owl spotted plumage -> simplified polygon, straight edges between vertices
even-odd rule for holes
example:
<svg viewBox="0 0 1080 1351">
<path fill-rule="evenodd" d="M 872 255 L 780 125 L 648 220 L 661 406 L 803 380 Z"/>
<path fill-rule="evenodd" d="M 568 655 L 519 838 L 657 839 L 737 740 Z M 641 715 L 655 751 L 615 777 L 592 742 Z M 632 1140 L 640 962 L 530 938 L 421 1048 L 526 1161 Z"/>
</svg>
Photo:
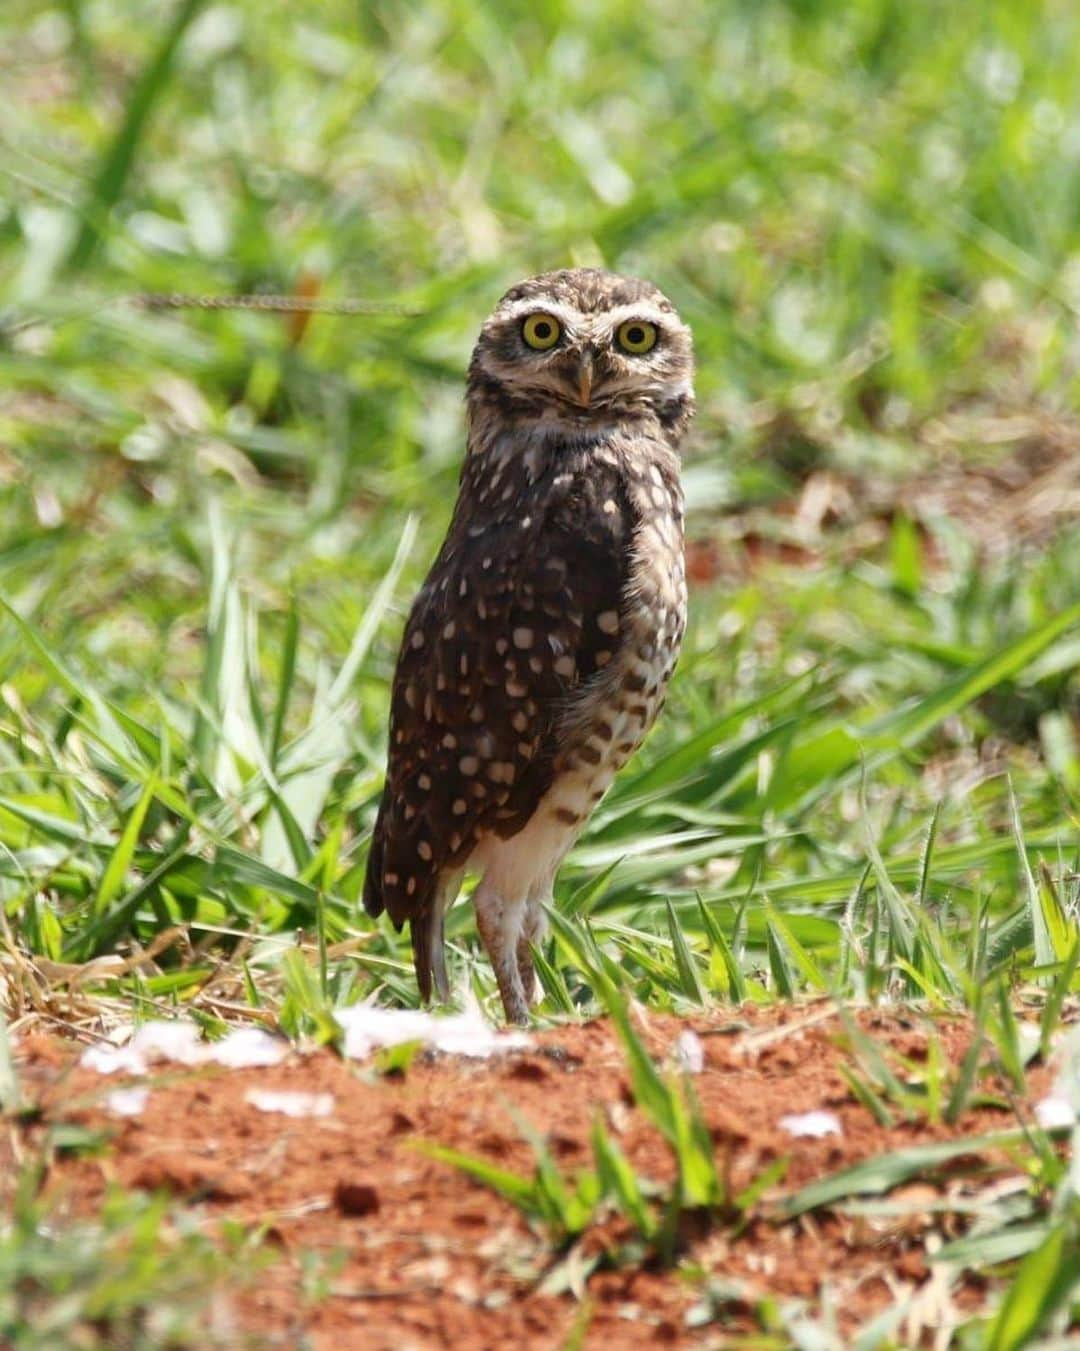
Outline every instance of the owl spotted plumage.
<svg viewBox="0 0 1080 1351">
<path fill-rule="evenodd" d="M 683 508 L 677 449 L 693 412 L 691 337 L 668 300 L 651 284 L 589 268 L 542 275 L 511 288 L 484 325 L 470 364 L 467 396 L 468 446 L 451 528 L 407 621 L 393 686 L 387 780 L 371 843 L 364 894 L 367 912 L 409 924 L 422 997 L 448 994 L 442 921 L 466 870 L 482 874 L 474 898 L 479 935 L 490 954 L 508 1020 L 524 1022 L 535 985 L 531 956 L 557 869 L 616 773 L 641 742 L 660 709 L 685 627 Z"/>
</svg>

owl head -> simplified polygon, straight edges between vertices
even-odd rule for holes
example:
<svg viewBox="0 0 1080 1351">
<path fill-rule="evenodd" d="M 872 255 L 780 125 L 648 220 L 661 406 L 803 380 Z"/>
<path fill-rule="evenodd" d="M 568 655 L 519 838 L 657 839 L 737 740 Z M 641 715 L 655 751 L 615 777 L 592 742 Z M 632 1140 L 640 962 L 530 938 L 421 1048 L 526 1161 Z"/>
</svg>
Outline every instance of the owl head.
<svg viewBox="0 0 1080 1351">
<path fill-rule="evenodd" d="M 505 293 L 482 328 L 470 365 L 469 408 L 474 417 L 482 410 L 517 423 L 542 423 L 570 434 L 644 420 L 654 421 L 673 442 L 678 441 L 693 411 L 693 355 L 691 334 L 668 299 L 651 283 L 597 269 L 583 268 L 551 272 L 520 282 Z"/>
</svg>

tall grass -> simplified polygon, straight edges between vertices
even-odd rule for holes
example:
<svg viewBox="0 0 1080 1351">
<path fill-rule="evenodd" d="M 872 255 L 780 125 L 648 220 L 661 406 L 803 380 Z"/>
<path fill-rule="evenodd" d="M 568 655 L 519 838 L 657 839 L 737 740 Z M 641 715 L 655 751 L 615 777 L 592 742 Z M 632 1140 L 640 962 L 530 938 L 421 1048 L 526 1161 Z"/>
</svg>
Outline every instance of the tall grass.
<svg viewBox="0 0 1080 1351">
<path fill-rule="evenodd" d="M 523 273 L 594 261 L 656 279 L 695 328 L 700 412 L 685 468 L 691 537 L 703 548 L 686 649 L 660 729 L 615 786 L 559 880 L 556 936 L 538 959 L 551 1018 L 597 1007 L 577 952 L 588 937 L 613 983 L 658 1008 L 818 994 L 966 1005 L 1009 1061 L 1008 996 L 1023 984 L 1047 1002 L 1044 1051 L 1076 986 L 1080 777 L 1080 536 L 1067 469 L 1076 447 L 1080 11 L 1065 3 L 708 3 L 704 0 L 283 5 L 11 0 L 0 14 L 0 501 L 0 884 L 9 1015 L 43 1007 L 63 982 L 140 1014 L 185 1003 L 209 1021 L 241 1011 L 325 1032 L 332 1007 L 364 996 L 415 1001 L 407 943 L 356 906 L 384 752 L 387 686 L 404 608 L 445 526 L 462 448 L 462 375 L 476 327 L 499 292 Z M 234 293 L 256 289 L 399 302 L 422 312 L 343 318 L 149 311 L 130 302 L 144 292 Z M 495 993 L 465 906 L 449 920 L 453 973 L 490 1003 Z M 912 1110 L 882 1065 L 863 1060 L 851 1081 L 878 1112 Z M 850 494 L 838 526 L 818 530 L 805 493 L 833 482 Z M 937 491 L 943 475 L 1000 464 L 972 501 Z M 994 1345 L 1011 1345 L 1030 1308 L 1003 1306 Z M 971 1066 L 933 1110 L 953 1114 L 973 1085 Z M 1054 1263 L 1055 1228 L 1023 1270 Z M 1031 493 L 1000 506 L 1019 473 Z"/>
</svg>

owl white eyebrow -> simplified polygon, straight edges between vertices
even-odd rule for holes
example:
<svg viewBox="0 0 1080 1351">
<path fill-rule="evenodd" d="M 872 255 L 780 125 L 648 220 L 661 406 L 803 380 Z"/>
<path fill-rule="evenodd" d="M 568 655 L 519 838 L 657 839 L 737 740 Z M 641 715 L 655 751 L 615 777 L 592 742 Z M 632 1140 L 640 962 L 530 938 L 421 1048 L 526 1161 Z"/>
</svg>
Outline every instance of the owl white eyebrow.
<svg viewBox="0 0 1080 1351">
<path fill-rule="evenodd" d="M 580 312 L 541 296 L 519 299 L 500 311 L 500 318 L 521 318 L 533 313 L 541 313 L 550 315 L 560 321 L 564 327 L 573 327 L 575 319 L 580 319 Z"/>
<path fill-rule="evenodd" d="M 630 320 L 638 320 L 650 323 L 660 329 L 671 323 L 671 313 L 665 313 L 647 303 L 643 304 L 639 302 L 617 306 L 597 317 L 602 317 L 609 322 L 613 329 Z"/>
<path fill-rule="evenodd" d="M 594 326 L 601 321 L 613 330 L 624 322 L 635 319 L 650 323 L 661 329 L 671 323 L 671 315 L 658 309 L 647 301 L 629 303 L 593 314 L 587 314 L 543 296 L 521 298 L 511 303 L 501 312 L 501 316 L 510 319 L 522 318 L 533 313 L 549 314 L 558 320 L 565 330 L 575 332 L 586 326 Z"/>
</svg>

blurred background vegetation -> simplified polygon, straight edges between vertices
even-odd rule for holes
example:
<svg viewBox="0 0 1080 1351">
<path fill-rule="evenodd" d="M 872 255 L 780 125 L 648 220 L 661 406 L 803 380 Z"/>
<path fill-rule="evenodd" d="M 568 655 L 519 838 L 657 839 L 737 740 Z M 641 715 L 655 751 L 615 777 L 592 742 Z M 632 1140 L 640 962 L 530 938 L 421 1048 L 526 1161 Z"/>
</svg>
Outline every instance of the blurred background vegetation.
<svg viewBox="0 0 1080 1351">
<path fill-rule="evenodd" d="M 367 920 L 356 903 L 384 758 L 388 686 L 404 610 L 443 534 L 463 448 L 463 374 L 478 326 L 505 286 L 543 268 L 595 263 L 654 279 L 694 326 L 700 411 L 686 455 L 692 624 L 666 712 L 562 871 L 554 939 L 539 957 L 549 1016 L 596 1009 L 590 962 L 660 1009 L 816 994 L 911 997 L 970 1013 L 975 1032 L 944 1119 L 1003 1076 L 1022 1094 L 1025 1058 L 1050 1051 L 1077 980 L 1080 834 L 1080 9 L 1072 0 L 322 0 L 5 0 L 0 14 L 0 1006 L 19 1035 L 36 1024 L 99 1037 L 115 1025 L 184 1007 L 211 1032 L 236 1019 L 333 1038 L 332 1007 L 364 997 L 416 1002 L 407 939 Z M 86 1315 L 111 1347 L 139 1309 L 178 1319 L 210 1270 L 203 1240 L 147 1267 L 161 1213 L 137 1200 L 107 1208 L 96 1234 L 42 1221 L 32 1172 L 1 1239 L 12 1290 L 42 1295 L 22 1324 L 0 1316 L 20 1347 L 48 1347 Z M 1028 1156 L 1029 1196 L 994 1190 L 970 1264 L 1032 1252 L 985 1345 L 1018 1347 L 1075 1275 L 1076 1203 L 1057 1153 L 1038 1135 Z M 342 318 L 146 309 L 136 297 L 169 292 L 369 299 L 421 312 Z M 928 1064 L 886 1073 L 876 1050 L 850 1082 L 879 1121 L 938 1113 L 944 1079 Z M 452 977 L 498 1011 L 465 905 L 450 917 Z M 1021 1038 L 1012 1008 L 1041 1004 L 1039 1046 Z M 20 1106 L 0 1035 L 0 1107 Z"/>
<path fill-rule="evenodd" d="M 669 713 L 569 874 L 643 852 L 605 901 L 648 927 L 661 897 L 738 896 L 759 876 L 801 916 L 805 942 L 836 940 L 809 912 L 841 914 L 867 858 L 858 780 L 866 762 L 873 830 L 912 878 L 932 807 L 943 800 L 942 840 L 970 851 L 945 868 L 939 892 L 1009 911 L 1021 876 L 1008 832 L 1004 770 L 1011 770 L 1031 848 L 1069 851 L 1077 844 L 1078 495 L 1076 406 L 1080 388 L 1080 11 L 1069 1 L 1017 2 L 602 0 L 275 3 L 126 0 L 7 0 L 0 15 L 0 591 L 12 609 L 0 625 L 0 790 L 7 905 L 37 950 L 84 956 L 178 920 L 286 929 L 314 922 L 313 896 L 326 896 L 334 937 L 351 933 L 367 823 L 380 781 L 387 694 L 401 609 L 433 553 L 451 507 L 462 444 L 462 378 L 477 326 L 503 289 L 524 274 L 576 262 L 650 276 L 671 295 L 697 335 L 700 411 L 687 457 L 694 623 Z M 253 290 L 415 305 L 421 317 L 288 318 L 139 308 L 141 292 L 247 293 Z M 391 595 L 378 593 L 411 512 L 421 525 Z M 387 934 L 384 965 L 365 977 L 409 987 Z"/>
</svg>

